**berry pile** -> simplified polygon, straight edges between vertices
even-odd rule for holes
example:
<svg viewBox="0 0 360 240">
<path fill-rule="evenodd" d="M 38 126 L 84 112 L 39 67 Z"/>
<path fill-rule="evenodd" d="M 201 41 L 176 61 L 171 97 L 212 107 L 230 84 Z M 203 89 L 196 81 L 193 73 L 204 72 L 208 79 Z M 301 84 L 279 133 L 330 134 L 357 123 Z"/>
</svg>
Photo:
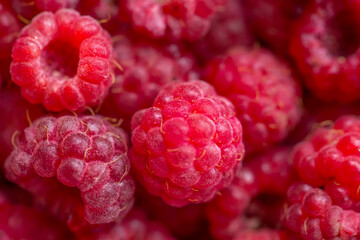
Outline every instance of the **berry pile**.
<svg viewBox="0 0 360 240">
<path fill-rule="evenodd" d="M 0 0 L 0 240 L 189 240 L 360 240 L 360 0 L 75 0 Z"/>
</svg>

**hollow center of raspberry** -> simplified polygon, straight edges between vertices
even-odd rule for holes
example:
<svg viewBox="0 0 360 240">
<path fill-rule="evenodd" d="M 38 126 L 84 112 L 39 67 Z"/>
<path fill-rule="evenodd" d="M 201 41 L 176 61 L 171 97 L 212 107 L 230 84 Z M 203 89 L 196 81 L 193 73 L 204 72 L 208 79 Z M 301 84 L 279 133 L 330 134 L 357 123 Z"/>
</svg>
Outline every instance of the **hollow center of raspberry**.
<svg viewBox="0 0 360 240">
<path fill-rule="evenodd" d="M 45 49 L 42 51 L 41 60 L 43 67 L 49 76 L 52 76 L 58 79 L 64 79 L 71 78 L 75 76 L 77 72 L 77 68 L 79 60 L 79 50 L 68 43 L 66 41 L 55 39 L 47 45 Z"/>
<path fill-rule="evenodd" d="M 357 24 L 358 20 L 355 19 L 354 13 L 348 11 L 343 11 L 337 14 L 332 20 L 328 22 L 327 28 L 329 29 L 328 34 L 325 34 L 325 42 L 326 46 L 334 56 L 342 57 L 346 57 L 352 54 L 359 48 L 360 40 L 360 35 L 359 24 Z"/>
</svg>

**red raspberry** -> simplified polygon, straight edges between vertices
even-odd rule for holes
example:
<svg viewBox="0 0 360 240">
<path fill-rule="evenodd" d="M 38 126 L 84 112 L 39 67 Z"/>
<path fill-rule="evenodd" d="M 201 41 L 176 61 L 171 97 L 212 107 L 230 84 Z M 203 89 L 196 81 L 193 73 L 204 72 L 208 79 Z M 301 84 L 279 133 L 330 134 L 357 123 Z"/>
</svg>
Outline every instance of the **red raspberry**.
<svg viewBox="0 0 360 240">
<path fill-rule="evenodd" d="M 120 8 L 126 9 L 122 14 L 126 14 L 133 27 L 137 32 L 144 33 L 153 38 L 162 38 L 166 37 L 172 40 L 179 40 L 184 39 L 192 41 L 203 37 L 210 28 L 212 17 L 219 9 L 223 7 L 227 0 L 177 0 L 173 1 L 141 0 L 125 0 L 119 2 L 121 3 Z"/>
<path fill-rule="evenodd" d="M 195 65 L 195 60 L 192 55 L 182 49 L 179 45 L 173 44 L 161 47 L 157 44 L 146 43 L 142 42 L 133 44 L 134 41 L 124 37 L 120 40 L 114 43 L 114 59 L 121 65 L 122 69 L 115 72 L 116 81 L 110 90 L 110 94 L 102 105 L 101 112 L 104 115 L 124 119 L 123 127 L 130 129 L 130 121 L 135 112 L 141 109 L 151 107 L 161 87 L 169 83 L 174 80 L 191 78 L 195 74 L 193 70 Z"/>
<path fill-rule="evenodd" d="M 254 43 L 254 39 L 246 21 L 244 12 L 245 12 L 240 1 L 236 0 L 228 0 L 223 10 L 220 11 L 215 17 L 208 32 L 205 37 L 195 42 L 191 45 L 191 49 L 195 52 L 202 62 L 206 62 L 210 58 L 216 56 L 214 55 L 223 54 L 231 47 L 235 45 L 241 45 L 250 46 Z M 247 11 L 250 9 L 246 9 Z"/>
<path fill-rule="evenodd" d="M 32 125 L 16 136 L 15 143 L 16 147 L 6 161 L 5 166 L 6 177 L 34 195 L 38 202 L 60 219 L 66 221 L 70 228 L 75 229 L 92 224 L 98 224 L 109 223 L 125 215 L 132 205 L 134 192 L 134 183 L 129 174 L 130 165 L 127 155 L 128 142 L 126 134 L 123 130 L 112 126 L 108 122 L 97 116 L 84 116 L 79 118 L 72 116 L 63 116 L 58 118 L 52 117 L 45 117 L 35 120 Z"/>
<path fill-rule="evenodd" d="M 333 180 L 347 188 L 354 199 L 360 200 L 358 195 L 360 182 L 360 156 L 358 150 L 360 146 L 360 120 L 354 116 L 348 115 L 340 118 L 330 125 L 318 129 L 310 136 L 305 140 L 297 144 L 293 153 L 293 164 L 303 181 L 314 186 L 323 186 Z"/>
<path fill-rule="evenodd" d="M 238 47 L 230 50 L 227 55 L 212 60 L 208 65 L 206 71 L 206 80 L 210 82 L 220 94 L 228 98 L 235 105 L 237 112 L 237 116 L 241 122 L 244 128 L 244 141 L 247 155 L 262 150 L 270 146 L 283 140 L 287 135 L 291 129 L 295 127 L 301 116 L 301 96 L 300 89 L 291 74 L 290 68 L 265 49 L 247 49 Z"/>
<path fill-rule="evenodd" d="M 3 164 L 5 160 L 10 154 L 13 147 L 12 142 L 12 138 L 19 130 L 23 129 L 31 124 L 31 120 L 39 117 L 45 114 L 45 110 L 38 105 L 33 105 L 24 100 L 17 89 L 5 90 L 5 89 L 0 91 L 0 111 L 2 116 L 0 119 L 0 169 L 3 169 Z"/>
<path fill-rule="evenodd" d="M 79 0 L 12 0 L 12 6 L 16 13 L 27 20 L 31 20 L 33 17 L 41 12 L 46 11 L 56 12 L 58 10 L 62 8 L 74 8 Z"/>
<path fill-rule="evenodd" d="M 257 212 L 261 214 L 255 214 L 258 222 L 266 222 L 273 225 L 279 222 L 281 205 L 283 203 L 282 196 L 285 196 L 288 187 L 297 179 L 292 169 L 289 161 L 290 147 L 277 147 L 258 157 L 247 160 L 244 164 L 243 168 L 238 171 L 230 187 L 221 191 L 219 195 L 207 205 L 206 211 L 212 235 L 217 239 L 233 239 L 240 232 L 247 231 L 255 227 L 251 225 L 251 221 L 245 219 L 245 213 Z M 275 213 L 269 210 L 267 215 L 272 215 L 261 217 L 265 208 L 255 209 L 253 203 L 264 198 L 264 202 L 274 208 L 275 205 L 280 206 Z M 268 200 L 273 200 L 270 205 Z"/>
<path fill-rule="evenodd" d="M 291 39 L 290 48 L 290 53 L 295 61 L 299 70 L 304 77 L 305 83 L 310 90 L 318 97 L 324 100 L 329 101 L 350 102 L 360 99 L 360 83 L 359 74 L 360 64 L 359 59 L 360 53 L 359 49 L 360 35 L 360 19 L 357 19 L 356 11 L 353 6 L 346 6 L 345 1 L 321 0 L 319 1 L 313 1 L 297 23 Z"/>
<path fill-rule="evenodd" d="M 304 10 L 304 9 L 310 0 L 294 0 L 290 1 L 286 0 L 243 0 L 243 6 L 246 10 L 246 16 L 248 20 L 249 26 L 254 33 L 262 43 L 272 49 L 276 53 L 282 55 L 287 54 L 290 37 L 291 36 L 290 32 L 294 21 L 300 17 Z"/>
<path fill-rule="evenodd" d="M 283 212 L 283 222 L 286 228 L 296 233 L 301 235 L 302 239 L 308 240 L 313 239 L 358 239 L 360 236 L 360 214 L 352 210 L 344 210 L 343 208 L 333 204 L 331 197 L 321 189 L 312 187 L 306 184 L 298 182 L 293 184 L 288 191 L 288 204 L 285 205 Z"/>
<path fill-rule="evenodd" d="M 122 222 L 116 223 L 116 225 L 108 229 L 98 232 L 91 234 L 85 234 L 78 237 L 77 239 L 82 240 L 134 240 L 175 240 L 161 224 L 157 222 L 148 220 L 143 212 L 139 209 L 135 209 L 130 212 Z"/>
<path fill-rule="evenodd" d="M 58 11 L 54 14 L 49 12 L 43 12 L 33 19 L 32 23 L 25 27 L 14 45 L 12 54 L 13 60 L 11 67 L 11 74 L 14 82 L 22 87 L 22 94 L 26 99 L 32 103 L 43 103 L 48 110 L 59 111 L 64 109 L 73 110 L 83 109 L 85 106 L 96 105 L 103 98 L 111 82 L 111 71 L 109 59 L 112 52 L 111 43 L 107 34 L 95 20 L 87 16 L 81 16 L 74 10 L 63 9 Z"/>
<path fill-rule="evenodd" d="M 213 197 L 215 193 L 226 185 L 232 178 L 237 163 L 241 161 L 244 153 L 242 141 L 242 128 L 240 123 L 234 115 L 232 104 L 224 98 L 217 96 L 214 89 L 208 84 L 202 81 L 194 81 L 187 83 L 178 83 L 169 85 L 161 90 L 154 103 L 153 107 L 139 111 L 132 118 L 132 150 L 130 154 L 135 173 L 140 181 L 152 195 L 160 196 L 167 203 L 174 206 L 183 206 L 191 202 L 196 203 L 208 201 Z"/>
</svg>

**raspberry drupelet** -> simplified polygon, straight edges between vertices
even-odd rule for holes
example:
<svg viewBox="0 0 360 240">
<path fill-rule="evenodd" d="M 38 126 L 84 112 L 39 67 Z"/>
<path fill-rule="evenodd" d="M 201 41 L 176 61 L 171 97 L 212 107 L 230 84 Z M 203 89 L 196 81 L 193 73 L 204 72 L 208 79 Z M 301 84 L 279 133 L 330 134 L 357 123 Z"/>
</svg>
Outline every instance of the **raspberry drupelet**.
<svg viewBox="0 0 360 240">
<path fill-rule="evenodd" d="M 66 9 L 61 9 L 55 13 L 47 12 L 43 12 L 35 17 L 31 23 L 22 30 L 20 35 L 14 45 L 12 52 L 11 74 L 14 82 L 21 87 L 22 94 L 30 103 L 42 103 L 46 109 L 53 111 L 60 111 L 65 109 L 74 111 L 83 109 L 87 106 L 92 106 L 98 104 L 105 96 L 112 80 L 111 77 L 112 72 L 110 64 L 110 59 L 112 52 L 111 42 L 109 36 L 93 18 L 86 16 L 80 16 L 77 11 Z"/>
<path fill-rule="evenodd" d="M 359 20 L 356 6 L 344 4 L 350 1 L 323 0 L 312 2 L 298 21 L 291 36 L 289 52 L 296 64 L 298 69 L 303 76 L 306 85 L 314 95 L 325 101 L 333 101 L 349 103 L 360 99 L 360 80 L 359 75 L 360 63 L 359 59 L 360 53 L 359 42 L 360 44 L 360 18 Z"/>
<path fill-rule="evenodd" d="M 360 213 L 334 204 L 331 197 L 322 189 L 311 186 L 301 182 L 296 182 L 288 189 L 287 196 L 287 203 L 284 207 L 283 212 L 283 223 L 286 228 L 301 236 L 301 239 L 309 240 L 318 239 L 330 240 L 331 239 L 359 239 L 360 235 Z"/>
<path fill-rule="evenodd" d="M 114 127 L 100 116 L 86 116 L 78 117 L 66 115 L 58 118 L 47 116 L 35 120 L 31 126 L 15 136 L 15 148 L 4 164 L 6 177 L 31 193 L 39 203 L 59 219 L 66 222 L 71 229 L 76 230 L 84 228 L 92 224 L 103 224 L 112 222 L 122 217 L 130 210 L 133 203 L 135 185 L 129 173 L 130 165 L 127 155 L 128 142 L 127 135 L 122 129 Z"/>
<path fill-rule="evenodd" d="M 297 124 L 302 114 L 301 101 L 301 92 L 299 86 L 293 77 L 289 66 L 277 58 L 270 52 L 264 49 L 258 48 L 248 49 L 241 47 L 234 47 L 228 51 L 225 55 L 214 59 L 209 62 L 205 71 L 205 79 L 214 86 L 217 92 L 230 100 L 234 105 L 237 112 L 237 116 L 243 125 L 245 150 L 247 154 L 262 151 L 269 147 L 283 140 L 287 135 Z"/>
<path fill-rule="evenodd" d="M 114 42 L 114 59 L 120 64 L 121 70 L 116 68 L 115 75 L 115 82 L 111 88 L 108 96 L 101 106 L 100 113 L 104 115 L 124 119 L 122 126 L 130 130 L 131 118 L 136 111 L 146 108 L 151 107 L 161 87 L 175 80 L 186 80 L 192 78 L 195 73 L 195 58 L 181 46 L 176 44 L 169 44 L 165 46 L 149 42 L 139 41 L 136 42 L 136 38 L 132 39 L 124 37 Z"/>
<path fill-rule="evenodd" d="M 210 28 L 212 19 L 216 12 L 223 8 L 227 0 L 177 0 L 173 1 L 141 0 L 125 0 L 120 2 L 120 9 L 126 10 L 120 12 L 127 17 L 133 27 L 137 32 L 145 34 L 153 38 L 167 38 L 171 40 L 181 40 L 183 39 L 192 41 L 200 38 L 204 36 Z"/>
<path fill-rule="evenodd" d="M 130 156 L 135 175 L 150 193 L 161 197 L 164 201 L 173 206 L 183 206 L 189 203 L 198 203 L 208 201 L 213 198 L 214 194 L 225 186 L 229 184 L 234 174 L 234 170 L 242 159 L 244 152 L 242 137 L 242 127 L 235 115 L 233 105 L 227 100 L 217 95 L 213 87 L 203 81 L 198 80 L 185 83 L 181 82 L 170 84 L 162 89 L 155 100 L 153 107 L 139 111 L 132 117 L 132 148 L 130 152 Z"/>
</svg>

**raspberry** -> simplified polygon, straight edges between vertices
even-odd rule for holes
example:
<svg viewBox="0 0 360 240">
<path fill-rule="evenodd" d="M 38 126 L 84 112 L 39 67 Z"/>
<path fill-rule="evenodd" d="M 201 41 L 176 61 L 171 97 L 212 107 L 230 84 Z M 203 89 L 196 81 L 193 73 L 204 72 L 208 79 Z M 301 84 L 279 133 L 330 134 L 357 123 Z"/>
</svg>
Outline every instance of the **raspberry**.
<svg viewBox="0 0 360 240">
<path fill-rule="evenodd" d="M 128 38 L 124 38 L 114 43 L 114 58 L 122 67 L 123 71 L 117 70 L 115 73 L 116 80 L 110 91 L 109 95 L 106 99 L 101 108 L 101 113 L 107 116 L 124 119 L 122 126 L 130 129 L 130 123 L 132 115 L 137 111 L 141 109 L 151 107 L 160 88 L 174 80 L 191 78 L 195 64 L 195 60 L 189 53 L 185 52 L 179 45 L 173 44 L 161 48 L 158 44 L 145 43 L 143 42 L 132 44 Z"/>
<path fill-rule="evenodd" d="M 360 184 L 360 179 L 358 176 L 360 159 L 358 150 L 359 146 L 360 132 L 360 121 L 356 116 L 348 115 L 340 118 L 331 125 L 319 128 L 310 136 L 305 140 L 297 144 L 293 152 L 293 164 L 299 175 L 304 182 L 313 186 L 322 187 L 333 180 L 350 190 L 350 195 L 358 200 L 358 187 Z"/>
<path fill-rule="evenodd" d="M 23 17 L 24 18 L 29 20 L 33 18 L 33 17 L 41 12 L 46 11 L 56 12 L 58 10 L 62 8 L 74 8 L 79 0 L 12 0 L 12 6 L 16 13 Z"/>
<path fill-rule="evenodd" d="M 299 18 L 303 12 L 305 7 L 311 0 L 295 0 L 291 1 L 283 0 L 246 0 L 242 2 L 246 11 L 246 15 L 250 28 L 262 43 L 267 46 L 276 53 L 280 55 L 286 55 L 287 53 L 291 34 L 289 34 L 292 28 L 293 22 Z"/>
<path fill-rule="evenodd" d="M 227 0 L 185 0 L 167 1 L 145 0 L 127 0 L 123 1 L 120 1 L 120 8 L 126 9 L 122 14 L 126 14 L 133 27 L 137 32 L 144 33 L 153 38 L 168 38 L 172 40 L 179 40 L 184 39 L 192 41 L 203 37 L 210 28 L 212 18 L 219 9 L 224 6 Z"/>
<path fill-rule="evenodd" d="M 151 194 L 159 196 L 167 203 L 174 206 L 183 206 L 191 202 L 196 203 L 208 201 L 213 197 L 215 193 L 226 185 L 231 180 L 235 168 L 242 159 L 244 152 L 242 141 L 242 128 L 240 123 L 234 115 L 233 106 L 227 100 L 216 95 L 215 90 L 208 84 L 202 81 L 192 81 L 188 83 L 174 83 L 162 89 L 155 100 L 153 107 L 139 111 L 132 118 L 132 148 L 130 155 L 135 174 L 139 180 Z"/>
<path fill-rule="evenodd" d="M 290 154 L 290 147 L 277 147 L 262 155 L 247 160 L 244 164 L 243 168 L 239 169 L 231 185 L 226 189 L 222 190 L 220 194 L 206 206 L 206 212 L 210 227 L 211 234 L 217 239 L 233 239 L 240 232 L 246 232 L 255 227 L 251 225 L 251 221 L 245 219 L 245 213 L 257 212 L 254 217 L 256 217 L 258 222 L 264 222 L 270 218 L 267 222 L 273 225 L 279 221 L 280 212 L 281 206 L 275 212 L 269 211 L 265 215 L 263 206 L 259 209 L 254 209 L 254 203 L 261 202 L 256 200 L 261 200 L 273 210 L 276 205 L 280 206 L 283 203 L 282 196 L 285 196 L 288 187 L 296 180 L 296 176 L 291 168 L 291 164 L 288 159 Z"/>
<path fill-rule="evenodd" d="M 239 47 L 235 47 L 229 51 L 226 55 L 215 59 L 209 62 L 205 73 L 207 81 L 211 83 L 220 94 L 228 98 L 235 105 L 237 112 L 237 116 L 241 122 L 244 128 L 244 141 L 246 150 L 248 154 L 263 150 L 270 146 L 283 140 L 287 135 L 291 129 L 295 127 L 301 116 L 301 95 L 299 87 L 292 76 L 290 68 L 269 52 L 263 49 L 247 49 Z"/>
<path fill-rule="evenodd" d="M 333 204 L 331 197 L 321 189 L 312 187 L 303 183 L 299 182 L 293 184 L 288 191 L 288 204 L 284 206 L 283 215 L 283 221 L 285 226 L 290 230 L 298 234 L 300 234 L 303 239 L 357 239 L 360 235 L 360 214 L 352 210 L 345 210 L 337 205 Z"/>
<path fill-rule="evenodd" d="M 99 116 L 85 116 L 81 117 L 67 116 L 57 117 L 45 117 L 38 119 L 29 127 L 16 136 L 15 143 L 16 147 L 5 162 L 5 169 L 6 177 L 34 195 L 38 202 L 60 219 L 67 222 L 69 227 L 76 230 L 91 224 L 102 224 L 111 222 L 125 215 L 132 206 L 134 191 L 134 183 L 129 174 L 130 164 L 126 154 L 128 145 L 127 136 L 123 130 L 112 126 Z"/>
<path fill-rule="evenodd" d="M 21 87 L 22 94 L 30 103 L 43 103 L 46 109 L 53 111 L 70 110 L 79 110 L 87 106 L 97 105 L 104 96 L 111 82 L 111 69 L 109 59 L 112 52 L 111 43 L 107 34 L 95 20 L 87 16 L 81 16 L 75 10 L 61 9 L 54 14 L 49 12 L 44 12 L 36 16 L 30 24 L 22 30 L 19 37 L 14 45 L 12 54 L 13 60 L 11 67 L 11 74 L 14 82 Z"/>
<path fill-rule="evenodd" d="M 239 0 L 228 0 L 226 5 L 224 7 L 215 17 L 208 32 L 205 37 L 195 42 L 191 45 L 191 49 L 199 56 L 200 60 L 205 63 L 209 59 L 214 56 L 219 54 L 223 54 L 231 47 L 235 45 L 240 45 L 251 46 L 254 42 L 254 38 L 251 33 L 244 15 L 245 10 Z"/>
<path fill-rule="evenodd" d="M 80 235 L 77 239 L 82 240 L 82 239 L 91 240 L 115 239 L 120 240 L 136 239 L 141 240 L 175 240 L 161 224 L 157 222 L 148 220 L 143 212 L 139 209 L 135 209 L 130 212 L 122 222 L 118 223 L 114 226 L 109 229 L 103 230 L 97 233 Z"/>
<path fill-rule="evenodd" d="M 358 60 L 360 52 L 358 50 L 360 40 L 359 21 L 353 6 L 347 6 L 344 2 L 332 1 L 334 0 L 326 1 L 314 1 L 297 22 L 290 43 L 290 53 L 295 61 L 298 68 L 304 77 L 305 84 L 311 90 L 313 94 L 326 101 L 351 102 L 360 99 L 359 60 Z"/>
<path fill-rule="evenodd" d="M 15 89 L 5 90 L 0 90 L 0 111 L 2 115 L 0 119 L 0 169 L 3 169 L 3 164 L 5 160 L 10 154 L 13 148 L 12 143 L 12 138 L 19 130 L 23 129 L 31 124 L 31 119 L 35 119 L 45 114 L 44 110 L 38 105 L 34 105 L 30 104 L 22 98 L 19 92 Z"/>
</svg>

